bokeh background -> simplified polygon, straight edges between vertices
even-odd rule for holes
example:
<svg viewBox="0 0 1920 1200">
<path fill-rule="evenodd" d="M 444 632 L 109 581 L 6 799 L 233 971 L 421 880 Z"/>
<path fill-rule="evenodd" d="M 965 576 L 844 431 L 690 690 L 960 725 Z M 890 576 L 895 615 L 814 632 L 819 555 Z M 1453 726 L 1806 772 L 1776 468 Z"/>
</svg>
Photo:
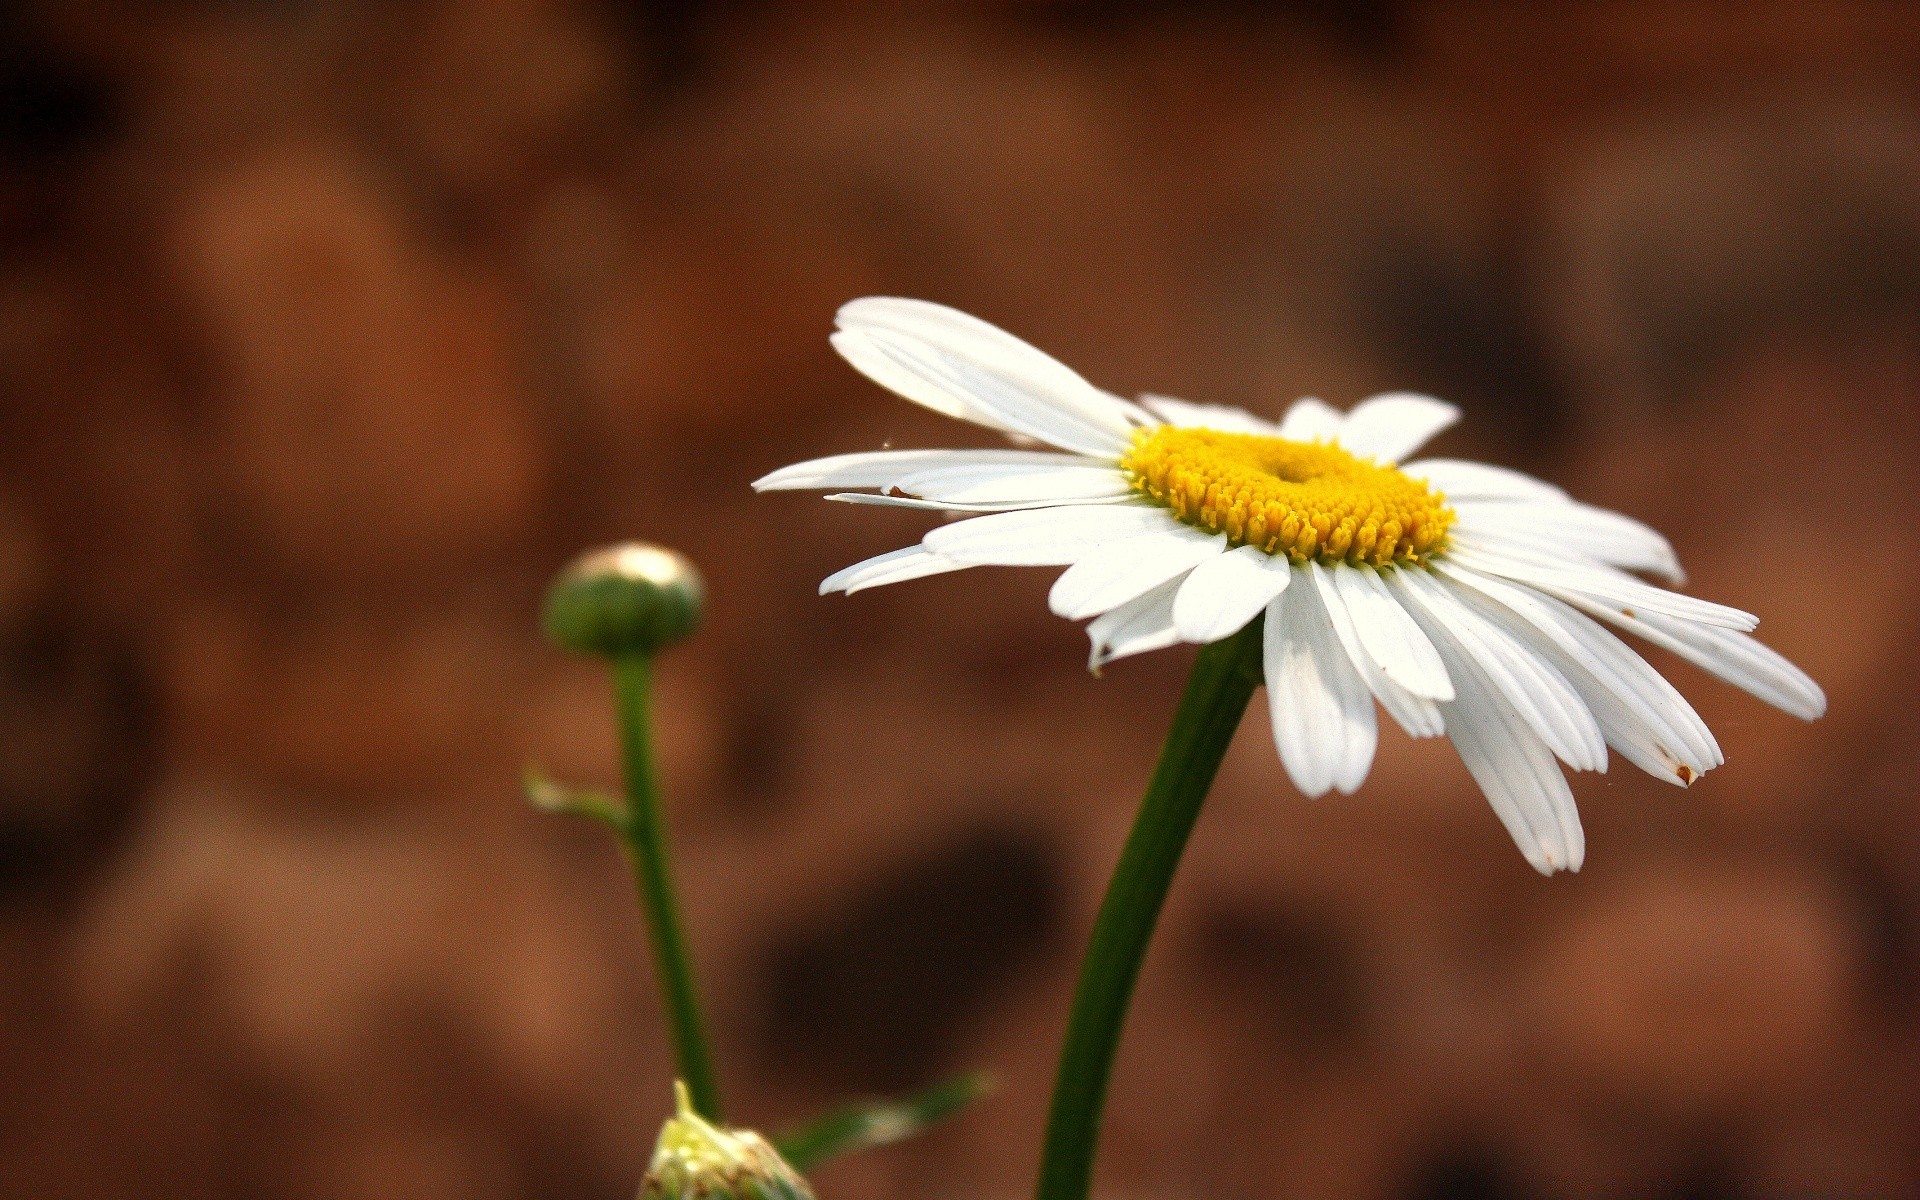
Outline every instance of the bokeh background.
<svg viewBox="0 0 1920 1200">
<path fill-rule="evenodd" d="M 630 1196 L 666 1107 L 669 1067 L 626 875 L 601 831 L 528 811 L 516 789 L 525 762 L 589 784 L 616 777 L 604 678 L 537 637 L 542 586 L 581 547 L 638 536 L 685 549 L 711 581 L 709 627 L 662 662 L 662 740 L 687 904 L 737 1118 L 773 1129 L 838 1101 L 989 1065 L 1000 1092 L 938 1135 L 822 1170 L 832 1198 L 1018 1196 L 1027 1185 L 1077 952 L 1191 656 L 1171 650 L 1088 676 L 1081 632 L 1045 613 L 1046 572 L 989 571 L 820 600 L 821 576 L 918 536 L 924 517 L 749 492 L 748 481 L 789 460 L 869 447 L 991 444 L 860 380 L 826 346 L 834 307 L 864 293 L 952 302 L 1021 333 L 1104 385 L 1277 410 L 1303 393 L 1344 405 L 1389 387 L 1433 391 L 1469 413 L 1441 449 L 1530 469 L 1669 530 L 1702 593 L 1763 614 L 1762 634 L 1827 686 L 1831 715 L 1808 727 L 1654 652 L 1718 731 L 1728 765 L 1685 793 L 1629 768 L 1575 781 L 1592 847 L 1583 873 L 1546 881 L 1529 871 L 1447 748 L 1389 734 L 1361 794 L 1307 803 L 1286 785 L 1261 720 L 1243 729 L 1176 886 L 1120 1061 L 1102 1165 L 1103 1195 L 1409 1198 L 1913 1196 L 1920 1187 L 1919 909 L 1920 643 L 1920 13 L 1897 3 L 967 2 L 905 6 L 545 0 L 9 4 L 0 20 L 0 1181 L 18 1198 L 575 1199 Z"/>
</svg>

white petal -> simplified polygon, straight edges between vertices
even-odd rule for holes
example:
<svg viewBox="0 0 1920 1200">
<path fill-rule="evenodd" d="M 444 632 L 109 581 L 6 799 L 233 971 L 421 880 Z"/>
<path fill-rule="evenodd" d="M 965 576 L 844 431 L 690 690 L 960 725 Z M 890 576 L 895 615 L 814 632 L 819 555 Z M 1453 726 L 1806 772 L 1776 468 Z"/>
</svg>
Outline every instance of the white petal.
<svg viewBox="0 0 1920 1200">
<path fill-rule="evenodd" d="M 1133 427 L 1150 429 L 1166 423 L 1159 416 L 1133 401 L 1100 388 L 1100 393 L 1114 408 L 1122 413 Z"/>
<path fill-rule="evenodd" d="M 888 450 L 837 455 L 794 464 L 773 472 L 752 483 L 755 491 L 871 487 L 884 488 L 913 473 L 939 467 L 962 467 L 1000 465 L 1042 469 L 1089 465 L 1083 456 L 1007 449 L 975 450 L 934 449 L 930 450 Z"/>
<path fill-rule="evenodd" d="M 1806 673 L 1775 651 L 1746 634 L 1646 612 L 1629 617 L 1606 606 L 1584 603 L 1570 596 L 1569 601 L 1610 622 L 1667 649 L 1725 681 L 1786 712 L 1806 720 L 1818 719 L 1827 710 L 1825 693 Z"/>
<path fill-rule="evenodd" d="M 864 336 L 869 343 L 901 369 L 966 397 L 997 426 L 1060 448 L 1095 457 L 1115 459 L 1127 449 L 1130 435 L 1089 419 L 1062 396 L 1034 391 L 1020 382 L 1011 381 L 980 364 L 916 341 L 882 331 L 861 335 L 841 334 L 842 339 Z"/>
<path fill-rule="evenodd" d="M 1222 431 L 1270 436 L 1277 435 L 1277 426 L 1244 410 L 1224 405 L 1199 404 L 1160 395 L 1142 395 L 1142 405 L 1171 425 L 1178 427 L 1204 428 Z"/>
<path fill-rule="evenodd" d="M 940 466 L 906 475 L 890 486 L 905 494 L 943 503 L 982 504 L 1007 504 L 1040 501 L 1067 503 L 1122 498 L 1136 494 L 1126 478 L 1113 467 L 1103 464 L 1088 465 L 1083 459 L 1079 465 L 977 464 Z"/>
<path fill-rule="evenodd" d="M 1443 654 L 1457 684 L 1458 698 L 1444 707 L 1449 736 L 1461 758 L 1529 863 L 1546 876 L 1562 869 L 1578 871 L 1584 859 L 1584 837 L 1571 792 L 1551 751 L 1491 686 L 1475 664 L 1440 633 Z"/>
<path fill-rule="evenodd" d="M 1400 469 L 1409 476 L 1423 481 L 1446 494 L 1449 500 L 1529 500 L 1537 502 L 1571 502 L 1562 489 L 1523 473 L 1488 464 L 1455 459 L 1427 459 L 1405 464 Z"/>
<path fill-rule="evenodd" d="M 1065 448 L 1093 454 L 1117 454 L 1126 450 L 1133 427 L 1125 407 L 1050 356 L 992 325 L 948 307 L 914 300 L 870 296 L 847 304 L 839 311 L 834 343 L 856 366 L 903 395 L 943 412 L 1018 431 Z M 876 375 L 869 369 L 877 360 L 867 350 L 875 349 L 897 369 Z M 912 381 L 909 390 L 901 390 L 901 381 Z"/>
<path fill-rule="evenodd" d="M 1089 669 L 1095 671 L 1117 659 L 1173 645 L 1179 641 L 1172 614 L 1175 595 L 1181 587 L 1181 580 L 1171 580 L 1094 619 L 1086 628 L 1091 642 Z"/>
<path fill-rule="evenodd" d="M 956 563 L 928 551 L 923 546 L 912 546 L 877 556 L 845 568 L 822 581 L 819 592 L 823 595 L 842 590 L 850 595 L 863 589 L 962 569 L 969 564 Z"/>
<path fill-rule="evenodd" d="M 1290 407 L 1279 424 L 1277 436 L 1291 440 L 1309 442 L 1333 442 L 1339 431 L 1344 417 L 1337 410 L 1315 398 L 1303 398 Z"/>
<path fill-rule="evenodd" d="M 1665 537 L 1647 525 L 1619 513 L 1583 504 L 1480 501 L 1454 502 L 1460 532 L 1488 542 L 1511 541 L 1531 551 L 1548 555 L 1573 552 L 1609 566 L 1661 575 L 1678 586 L 1686 579 L 1671 545 Z"/>
<path fill-rule="evenodd" d="M 1231 636 L 1260 614 L 1289 583 L 1293 575 L 1287 557 L 1271 555 L 1254 546 L 1242 546 L 1201 562 L 1185 579 L 1172 606 L 1173 619 L 1183 641 L 1205 644 Z"/>
<path fill-rule="evenodd" d="M 1543 633 L 1514 614 L 1460 585 L 1455 585 L 1486 616 L 1556 666 L 1574 688 L 1594 718 L 1608 745 L 1648 774 L 1678 786 L 1687 787 L 1715 764 L 1690 758 L 1679 741 L 1655 723 L 1647 712 L 1607 686 Z"/>
<path fill-rule="evenodd" d="M 1391 585 L 1432 619 L 1424 624 L 1443 629 L 1461 652 L 1471 656 L 1493 686 L 1560 759 L 1576 770 L 1605 771 L 1607 764 L 1606 743 L 1599 726 L 1574 687 L 1551 662 L 1503 628 L 1485 618 L 1423 570 L 1393 571 Z"/>
<path fill-rule="evenodd" d="M 1009 433 L 1014 432 L 1009 425 L 947 381 L 934 381 L 901 364 L 864 333 L 836 332 L 829 337 L 831 347 L 864 376 L 894 393 L 939 413 Z"/>
<path fill-rule="evenodd" d="M 1418 738 L 1437 736 L 1444 732 L 1445 724 L 1438 704 L 1432 699 L 1415 695 L 1388 677 L 1360 639 L 1353 616 L 1339 590 L 1328 581 L 1328 570 L 1314 572 L 1309 569 L 1342 648 L 1380 705 L 1411 736 Z"/>
<path fill-rule="evenodd" d="M 1227 537 L 1184 526 L 1157 530 L 1103 545 L 1081 558 L 1057 579 L 1048 597 L 1052 612 L 1072 620 L 1095 616 L 1127 602 L 1224 551 Z"/>
<path fill-rule="evenodd" d="M 924 300 L 871 295 L 843 304 L 836 314 L 835 325 L 839 331 L 863 334 L 881 332 L 907 337 L 944 352 L 965 357 L 1015 379 L 1024 379 L 1047 391 L 1068 392 L 1093 386 L 1069 367 L 1020 338 L 984 320 L 951 307 Z"/>
<path fill-rule="evenodd" d="M 1324 595 L 1329 588 L 1337 588 L 1352 618 L 1358 639 L 1390 679 L 1414 695 L 1436 700 L 1450 700 L 1454 693 L 1443 664 L 1428 639 L 1395 596 L 1389 592 L 1374 567 L 1339 564 L 1327 568 L 1315 561 L 1310 568 Z"/>
<path fill-rule="evenodd" d="M 1434 564 L 1443 577 L 1472 589 L 1497 611 L 1514 618 L 1510 628 L 1526 627 L 1566 657 L 1559 661 L 1563 673 L 1580 691 L 1613 746 L 1652 774 L 1684 784 L 1725 761 L 1710 730 L 1677 689 L 1620 639 L 1559 599 L 1442 561 Z M 1631 723 L 1619 716 L 1630 713 Z"/>
<path fill-rule="evenodd" d="M 922 540 L 928 549 L 950 559 L 971 565 L 1069 565 L 1100 545 L 1151 530 L 1182 527 L 1165 509 L 1146 505 L 1113 504 L 1051 507 L 1000 513 L 955 522 L 929 531 Z"/>
<path fill-rule="evenodd" d="M 1123 505 L 1141 507 L 1131 495 L 1096 496 L 1062 500 L 1043 499 L 986 503 L 970 503 L 929 500 L 916 497 L 868 492 L 828 493 L 823 499 L 835 502 L 866 506 L 904 508 L 945 513 L 966 513 L 985 514 L 1075 506 Z"/>
<path fill-rule="evenodd" d="M 1263 655 L 1271 721 L 1277 748 L 1287 773 L 1302 793 L 1318 797 L 1333 787 L 1350 794 L 1365 781 L 1377 744 L 1377 726 L 1373 705 L 1365 685 L 1340 646 L 1316 589 L 1302 567 L 1294 567 L 1295 579 L 1269 606 L 1264 631 Z"/>
<path fill-rule="evenodd" d="M 1755 627 L 1759 620 L 1750 613 L 1657 588 L 1611 568 L 1564 561 L 1516 545 L 1500 543 L 1488 537 L 1460 533 L 1450 537 L 1446 556 L 1481 572 L 1525 583 L 1559 594 L 1576 595 L 1606 608 L 1620 610 L 1628 617 L 1641 610 L 1746 631 Z"/>
<path fill-rule="evenodd" d="M 1396 462 L 1457 421 L 1461 411 L 1452 405 L 1434 398 L 1410 393 L 1386 393 L 1363 401 L 1346 415 L 1335 438 L 1339 445 L 1357 455 L 1383 462 Z"/>
</svg>

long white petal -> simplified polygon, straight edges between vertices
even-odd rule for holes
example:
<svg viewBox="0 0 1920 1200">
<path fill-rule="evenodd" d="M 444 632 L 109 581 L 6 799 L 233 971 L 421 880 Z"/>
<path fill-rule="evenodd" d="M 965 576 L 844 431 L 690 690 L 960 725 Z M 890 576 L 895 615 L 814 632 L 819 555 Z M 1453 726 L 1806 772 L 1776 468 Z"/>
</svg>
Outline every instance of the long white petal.
<svg viewBox="0 0 1920 1200">
<path fill-rule="evenodd" d="M 946 380 L 933 380 L 899 362 L 866 334 L 841 331 L 829 336 L 830 345 L 846 361 L 869 379 L 892 392 L 943 415 L 971 422 L 1006 433 L 1016 432 L 1007 423 Z"/>
<path fill-rule="evenodd" d="M 1105 665 L 1118 659 L 1176 644 L 1179 638 L 1173 619 L 1174 598 L 1181 586 L 1181 580 L 1171 580 L 1096 618 L 1087 625 L 1090 642 L 1089 669 L 1097 672 Z"/>
<path fill-rule="evenodd" d="M 1099 458 L 1115 459 L 1127 449 L 1131 432 L 1117 432 L 1101 422 L 1092 421 L 1060 396 L 1036 392 L 972 361 L 908 338 L 884 332 L 874 332 L 862 335 L 842 334 L 841 339 L 862 336 L 900 368 L 943 386 L 952 393 L 964 396 L 1002 427 L 1063 449 Z"/>
<path fill-rule="evenodd" d="M 1225 534 L 1211 534 L 1181 525 L 1172 529 L 1156 530 L 1099 547 L 1082 558 L 1060 576 L 1049 593 L 1051 611 L 1069 619 L 1080 619 L 1106 612 L 1224 552 L 1226 540 Z"/>
<path fill-rule="evenodd" d="M 1221 431 L 1273 436 L 1279 431 L 1276 425 L 1244 410 L 1224 405 L 1200 404 L 1158 395 L 1142 395 L 1141 404 L 1168 424 L 1178 427 L 1208 428 Z"/>
<path fill-rule="evenodd" d="M 1561 669 L 1582 692 L 1613 745 L 1649 772 L 1685 785 L 1725 760 L 1709 728 L 1677 689 L 1630 647 L 1591 618 L 1551 595 L 1474 572 L 1449 561 L 1436 561 L 1435 569 L 1451 582 L 1462 584 L 1548 641 L 1567 658 Z M 1615 698 L 1620 709 L 1632 714 L 1645 731 L 1620 731 L 1621 737 L 1648 744 L 1645 753 L 1622 744 L 1607 727 L 1607 709 L 1584 689 L 1583 676 L 1597 692 Z"/>
<path fill-rule="evenodd" d="M 1461 414 L 1455 406 L 1431 397 L 1409 393 L 1387 393 L 1364 400 L 1346 415 L 1336 436 L 1337 443 L 1354 454 L 1384 462 L 1396 462 L 1457 421 Z"/>
<path fill-rule="evenodd" d="M 1677 586 L 1686 580 L 1675 551 L 1666 538 L 1651 527 L 1620 513 L 1584 504 L 1480 501 L 1454 502 L 1459 531 L 1491 545 L 1509 540 L 1537 554 L 1576 552 L 1606 565 L 1661 575 Z"/>
<path fill-rule="evenodd" d="M 1466 460 L 1444 459 L 1424 459 L 1402 465 L 1400 469 L 1409 476 L 1423 481 L 1446 494 L 1450 500 L 1525 500 L 1546 503 L 1571 501 L 1569 496 L 1558 487 L 1523 473 L 1500 467 Z"/>
<path fill-rule="evenodd" d="M 1592 715 L 1608 745 L 1648 774 L 1680 787 L 1688 786 L 1716 764 L 1692 757 L 1681 742 L 1664 729 L 1653 714 L 1607 684 L 1541 630 L 1485 596 L 1462 585 L 1448 581 L 1461 599 L 1553 664 L 1573 687 Z"/>
<path fill-rule="evenodd" d="M 1031 381 L 1034 386 L 1053 392 L 1069 392 L 1093 386 L 1068 366 L 1016 336 L 991 323 L 954 308 L 929 301 L 900 297 L 868 296 L 845 303 L 836 313 L 835 324 L 838 331 L 862 334 L 881 332 L 912 338 L 944 352 L 965 357 L 1013 378 Z"/>
<path fill-rule="evenodd" d="M 924 393 L 944 402 L 930 405 L 951 415 L 985 414 L 988 423 L 1023 432 L 1068 449 L 1097 454 L 1124 452 L 1134 426 L 1125 407 L 1058 361 L 1012 335 L 957 310 L 923 301 L 871 296 L 841 307 L 834 344 L 862 342 L 880 351 L 899 371 L 875 380 L 893 388 L 903 373 L 922 385 L 901 394 L 925 404 Z M 863 371 L 874 361 L 870 355 L 847 357 Z"/>
<path fill-rule="evenodd" d="M 1492 685 L 1560 759 L 1576 770 L 1606 771 L 1606 743 L 1600 728 L 1576 689 L 1547 658 L 1471 608 L 1424 570 L 1400 570 L 1392 573 L 1392 588 L 1418 606 L 1452 637 L 1456 647 L 1473 658 Z"/>
<path fill-rule="evenodd" d="M 1294 403 L 1284 415 L 1278 427 L 1277 436 L 1296 441 L 1315 442 L 1332 442 L 1339 432 L 1344 417 L 1340 412 L 1317 398 L 1304 398 Z"/>
<path fill-rule="evenodd" d="M 874 487 L 884 488 L 913 473 L 941 467 L 1012 466 L 1046 469 L 1089 465 L 1085 457 L 1077 455 L 1007 449 L 934 449 L 926 450 L 887 450 L 836 455 L 785 466 L 753 482 L 755 491 Z"/>
<path fill-rule="evenodd" d="M 1013 500 L 985 503 L 971 503 L 869 492 L 828 493 L 823 499 L 835 502 L 867 506 L 901 508 L 948 513 L 1003 513 L 1024 510 L 1051 509 L 1067 506 L 1118 506 L 1141 507 L 1130 495 L 1093 496 L 1060 500 L 1051 499 Z"/>
<path fill-rule="evenodd" d="M 842 591 L 850 595 L 866 588 L 964 569 L 969 564 L 957 563 L 932 553 L 921 546 L 912 546 L 877 556 L 852 565 L 827 577 L 820 585 L 821 595 Z"/>
<path fill-rule="evenodd" d="M 1462 649 L 1442 626 L 1428 618 L 1429 630 L 1457 687 L 1457 698 L 1443 706 L 1449 739 L 1524 856 L 1543 875 L 1564 869 L 1577 871 L 1584 860 L 1584 837 L 1571 792 L 1551 750 L 1494 687 L 1473 656 Z"/>
<path fill-rule="evenodd" d="M 891 486 L 904 494 L 939 502 L 974 504 L 1001 504 L 1040 501 L 1067 503 L 1116 499 L 1136 494 L 1125 477 L 1109 465 L 1082 463 L 1078 465 L 978 464 L 939 466 L 905 475 Z"/>
<path fill-rule="evenodd" d="M 1377 726 L 1373 705 L 1365 685 L 1340 646 L 1312 581 L 1305 577 L 1305 568 L 1295 567 L 1294 582 L 1270 603 L 1265 625 L 1263 655 L 1271 721 L 1278 753 L 1291 780 L 1307 796 L 1320 796 L 1334 787 L 1349 795 L 1365 781 L 1377 744 Z"/>
<path fill-rule="evenodd" d="M 1451 535 L 1446 556 L 1479 571 L 1557 592 L 1578 595 L 1606 608 L 1620 610 L 1629 618 L 1641 610 L 1744 631 L 1753 629 L 1759 620 L 1750 613 L 1657 588 L 1611 568 L 1558 561 L 1548 555 L 1466 534 Z"/>
<path fill-rule="evenodd" d="M 1631 616 L 1568 595 L 1564 598 L 1599 617 L 1667 649 L 1725 681 L 1796 717 L 1810 721 L 1824 714 L 1827 702 L 1823 690 L 1800 668 L 1758 640 L 1738 632 L 1671 618 L 1663 614 L 1644 612 Z"/>
<path fill-rule="evenodd" d="M 1454 693 L 1440 657 L 1398 599 L 1389 592 L 1374 567 L 1339 564 L 1326 568 L 1316 561 L 1309 567 L 1324 596 L 1329 588 L 1337 588 L 1354 622 L 1355 631 L 1362 645 L 1390 679 L 1412 694 L 1435 700 L 1450 700 Z"/>
<path fill-rule="evenodd" d="M 1171 610 L 1182 641 L 1205 644 L 1231 636 L 1260 614 L 1293 578 L 1286 556 L 1273 556 L 1254 546 L 1242 546 L 1201 562 L 1184 580 Z"/>
<path fill-rule="evenodd" d="M 1069 565 L 1101 544 L 1156 529 L 1183 528 L 1165 509 L 1146 505 L 1116 504 L 1051 507 L 1000 513 L 958 521 L 930 530 L 922 540 L 928 549 L 950 559 L 971 565 Z"/>
<path fill-rule="evenodd" d="M 1411 736 L 1418 738 L 1439 736 L 1446 726 L 1438 704 L 1430 698 L 1415 695 L 1390 678 L 1367 650 L 1359 637 L 1355 618 L 1338 588 L 1330 583 L 1328 570 L 1309 569 L 1340 645 L 1382 708 Z"/>
</svg>

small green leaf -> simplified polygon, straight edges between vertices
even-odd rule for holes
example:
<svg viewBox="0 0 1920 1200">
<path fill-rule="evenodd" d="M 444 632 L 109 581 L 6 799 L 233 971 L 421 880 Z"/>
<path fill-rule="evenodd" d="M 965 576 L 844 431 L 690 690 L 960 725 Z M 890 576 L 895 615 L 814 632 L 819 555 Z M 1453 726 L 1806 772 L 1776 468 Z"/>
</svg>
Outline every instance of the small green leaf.
<svg viewBox="0 0 1920 1200">
<path fill-rule="evenodd" d="M 569 788 L 552 780 L 537 768 L 529 766 L 523 774 L 523 790 L 528 802 L 541 811 L 579 816 L 600 821 L 616 831 L 624 831 L 626 824 L 624 808 L 610 796 L 596 791 Z"/>
<path fill-rule="evenodd" d="M 915 1136 L 991 1092 L 994 1083 L 986 1073 L 973 1073 L 953 1079 L 901 1100 L 853 1104 L 830 1112 L 776 1138 L 774 1143 L 786 1160 L 803 1173 L 822 1162 L 845 1153 L 894 1143 Z"/>
</svg>

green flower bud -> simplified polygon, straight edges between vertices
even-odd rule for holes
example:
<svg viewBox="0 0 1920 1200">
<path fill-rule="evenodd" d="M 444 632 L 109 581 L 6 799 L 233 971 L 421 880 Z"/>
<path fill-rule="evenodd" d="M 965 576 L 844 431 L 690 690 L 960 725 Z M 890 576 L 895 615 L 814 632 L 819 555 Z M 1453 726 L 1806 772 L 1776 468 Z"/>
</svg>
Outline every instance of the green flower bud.
<svg viewBox="0 0 1920 1200">
<path fill-rule="evenodd" d="M 677 1112 L 662 1128 L 650 1166 L 640 1192 L 641 1200 L 815 1200 L 810 1186 L 762 1136 L 750 1130 L 720 1128 L 694 1112 L 685 1083 L 675 1082 Z"/>
<path fill-rule="evenodd" d="M 636 655 L 648 656 L 692 633 L 701 620 L 704 589 L 698 570 L 683 556 L 671 549 L 643 543 L 627 543 L 590 552 L 577 559 L 557 577 L 547 596 L 542 624 L 549 639 L 569 651 L 608 658 Z"/>
</svg>

